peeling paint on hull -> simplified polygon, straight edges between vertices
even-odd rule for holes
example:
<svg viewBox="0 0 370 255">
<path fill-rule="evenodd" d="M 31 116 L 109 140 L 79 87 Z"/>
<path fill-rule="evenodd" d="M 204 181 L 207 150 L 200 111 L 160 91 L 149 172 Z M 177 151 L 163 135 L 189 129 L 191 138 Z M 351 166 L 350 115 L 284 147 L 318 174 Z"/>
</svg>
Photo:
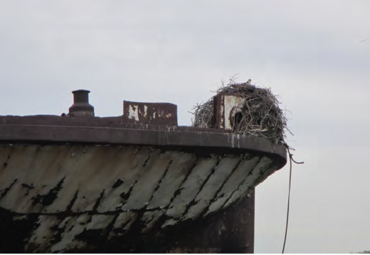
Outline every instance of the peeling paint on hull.
<svg viewBox="0 0 370 255">
<path fill-rule="evenodd" d="M 265 155 L 250 153 L 237 153 L 228 155 L 206 154 L 196 154 L 186 151 L 145 146 L 111 145 L 104 146 L 94 145 L 15 145 L 11 146 L 3 144 L 0 148 L 0 217 L 7 227 L 0 228 L 0 235 L 5 235 L 11 225 L 23 231 L 22 235 L 18 235 L 20 240 L 13 240 L 19 246 L 17 251 L 41 252 L 95 251 L 99 243 L 114 246 L 127 245 L 127 240 L 133 241 L 132 236 L 160 235 L 175 226 L 206 219 L 235 204 L 260 182 L 277 169 L 272 159 Z M 6 247 L 10 244 L 1 243 L 0 251 L 15 251 Z"/>
</svg>

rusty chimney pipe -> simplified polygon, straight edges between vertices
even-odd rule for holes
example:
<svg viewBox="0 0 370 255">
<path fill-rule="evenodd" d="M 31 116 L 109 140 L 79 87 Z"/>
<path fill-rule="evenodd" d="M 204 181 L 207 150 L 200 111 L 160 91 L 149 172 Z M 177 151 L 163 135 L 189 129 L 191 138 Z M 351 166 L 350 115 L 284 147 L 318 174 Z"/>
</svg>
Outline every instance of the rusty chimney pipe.
<svg viewBox="0 0 370 255">
<path fill-rule="evenodd" d="M 88 116 L 94 116 L 94 108 L 93 106 L 89 104 L 89 95 L 87 95 L 91 92 L 88 90 L 83 90 L 82 89 L 78 90 L 72 91 L 74 98 L 74 103 L 69 109 L 69 116 L 73 117 Z"/>
</svg>

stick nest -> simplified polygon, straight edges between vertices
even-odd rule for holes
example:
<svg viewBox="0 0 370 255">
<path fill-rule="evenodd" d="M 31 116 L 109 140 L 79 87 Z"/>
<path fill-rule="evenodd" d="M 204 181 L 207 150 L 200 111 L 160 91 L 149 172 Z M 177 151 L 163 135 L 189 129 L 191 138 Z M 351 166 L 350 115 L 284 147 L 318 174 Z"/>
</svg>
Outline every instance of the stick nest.
<svg viewBox="0 0 370 255">
<path fill-rule="evenodd" d="M 244 101 L 243 105 L 237 110 L 241 112 L 235 115 L 234 122 L 231 132 L 236 134 L 240 134 L 266 138 L 276 144 L 285 144 L 284 140 L 286 136 L 284 131 L 289 131 L 287 127 L 287 120 L 284 113 L 279 106 L 280 103 L 270 89 L 260 88 L 250 84 L 250 80 L 244 83 L 236 83 L 231 79 L 229 83 L 225 86 L 224 84 L 215 92 L 218 94 L 222 93 L 242 97 Z M 214 101 L 213 97 L 205 103 L 194 107 L 194 115 L 193 126 L 205 128 L 214 128 Z"/>
</svg>

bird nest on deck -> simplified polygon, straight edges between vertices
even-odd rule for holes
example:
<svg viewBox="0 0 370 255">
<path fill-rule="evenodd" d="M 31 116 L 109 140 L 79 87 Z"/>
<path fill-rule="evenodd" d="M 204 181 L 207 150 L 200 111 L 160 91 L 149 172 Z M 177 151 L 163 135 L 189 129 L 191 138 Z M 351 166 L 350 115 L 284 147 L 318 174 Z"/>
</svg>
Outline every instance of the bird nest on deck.
<svg viewBox="0 0 370 255">
<path fill-rule="evenodd" d="M 285 131 L 290 132 L 287 126 L 287 120 L 283 112 L 279 106 L 280 103 L 270 89 L 259 88 L 251 84 L 249 79 L 247 83 L 236 83 L 231 79 L 227 86 L 223 85 L 216 91 L 217 95 L 221 93 L 240 97 L 244 99 L 243 105 L 239 110 L 238 119 L 233 126 L 231 132 L 236 134 L 240 134 L 266 138 L 276 144 L 285 144 L 284 140 L 286 136 Z M 214 101 L 213 97 L 205 103 L 194 107 L 194 115 L 193 126 L 205 128 L 214 128 Z"/>
</svg>

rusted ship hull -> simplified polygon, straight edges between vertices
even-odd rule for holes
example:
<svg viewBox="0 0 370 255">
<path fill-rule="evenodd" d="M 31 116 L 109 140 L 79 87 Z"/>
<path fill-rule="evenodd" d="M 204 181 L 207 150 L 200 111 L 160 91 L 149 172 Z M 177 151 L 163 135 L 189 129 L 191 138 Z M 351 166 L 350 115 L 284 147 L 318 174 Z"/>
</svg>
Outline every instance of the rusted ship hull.
<svg viewBox="0 0 370 255">
<path fill-rule="evenodd" d="M 124 103 L 125 116 L 102 118 L 94 117 L 93 108 L 86 103 L 76 103 L 70 109 L 70 117 L 48 116 L 0 116 L 0 252 L 164 252 L 189 251 L 180 247 L 193 247 L 191 251 L 212 252 L 224 251 L 253 252 L 253 195 L 248 198 L 256 185 L 286 164 L 286 149 L 281 145 L 275 145 L 265 139 L 236 135 L 222 129 L 211 129 L 177 126 L 176 106 L 168 104 Z M 76 99 L 87 100 L 86 91 L 77 91 Z"/>
<path fill-rule="evenodd" d="M 26 238 L 22 240 L 23 250 L 29 252 L 61 252 L 96 249 L 99 243 L 110 243 L 116 246 L 120 243 L 125 247 L 125 235 L 140 234 L 159 234 L 171 226 L 204 218 L 230 206 L 246 195 L 255 185 L 263 180 L 275 170 L 272 158 L 248 153 L 232 154 L 221 157 L 215 153 L 201 156 L 192 153 L 147 146 L 134 146 L 60 145 L 20 145 L 4 146 L 0 147 L 0 158 L 3 164 L 0 176 L 0 206 L 15 225 L 21 224 Z"/>
</svg>

